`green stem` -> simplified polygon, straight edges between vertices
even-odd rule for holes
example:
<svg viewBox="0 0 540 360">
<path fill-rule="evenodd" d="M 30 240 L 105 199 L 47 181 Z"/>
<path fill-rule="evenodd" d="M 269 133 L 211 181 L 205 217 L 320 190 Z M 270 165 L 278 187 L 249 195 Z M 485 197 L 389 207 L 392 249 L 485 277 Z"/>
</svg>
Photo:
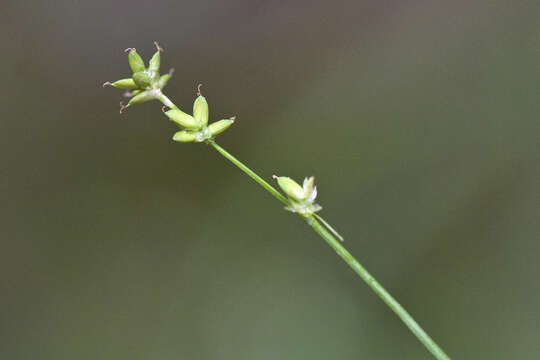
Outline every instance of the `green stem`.
<svg viewBox="0 0 540 360">
<path fill-rule="evenodd" d="M 210 140 L 205 141 L 217 150 L 217 151 L 239 168 L 245 173 L 253 179 L 271 194 L 285 205 L 289 205 L 288 199 L 263 179 L 236 158 L 233 156 L 220 146 L 213 140 L 209 139 Z"/>
<path fill-rule="evenodd" d="M 385 303 L 405 324 L 410 330 L 419 340 L 433 355 L 437 360 L 450 360 L 449 356 L 440 348 L 412 317 L 385 289 L 343 246 L 320 222 L 311 215 L 308 216 L 299 214 L 336 252 L 352 269 Z M 272 186 L 232 155 L 220 146 L 214 140 L 210 139 L 205 142 L 210 145 L 222 155 L 259 184 L 272 195 L 284 204 L 289 206 L 289 200 Z M 177 108 L 165 95 L 161 94 L 159 100 L 167 106 L 171 108 Z M 335 232 L 332 227 L 317 216 L 330 229 Z"/>
<path fill-rule="evenodd" d="M 424 345 L 433 355 L 437 360 L 450 360 L 449 356 L 442 350 L 420 326 L 412 317 L 387 291 L 343 246 L 335 237 L 331 234 L 315 219 L 311 217 L 305 217 L 306 222 L 333 248 L 336 252 L 367 284 L 386 304 L 405 324 L 410 330 Z"/>
<path fill-rule="evenodd" d="M 445 353 L 429 336 L 411 316 L 376 280 L 343 246 L 331 233 L 327 231 L 321 223 L 311 216 L 304 216 L 300 215 L 336 252 L 367 284 L 405 324 L 410 330 L 438 360 L 451 360 Z M 256 174 L 245 165 L 212 140 L 208 140 L 207 143 L 214 147 L 217 151 L 239 168 L 258 183 L 280 201 L 287 205 L 289 201 L 273 187 Z"/>
<path fill-rule="evenodd" d="M 171 109 L 178 109 L 178 107 L 165 95 L 160 91 L 159 92 L 159 96 L 156 98 L 160 101 L 166 106 L 170 108 Z"/>
</svg>

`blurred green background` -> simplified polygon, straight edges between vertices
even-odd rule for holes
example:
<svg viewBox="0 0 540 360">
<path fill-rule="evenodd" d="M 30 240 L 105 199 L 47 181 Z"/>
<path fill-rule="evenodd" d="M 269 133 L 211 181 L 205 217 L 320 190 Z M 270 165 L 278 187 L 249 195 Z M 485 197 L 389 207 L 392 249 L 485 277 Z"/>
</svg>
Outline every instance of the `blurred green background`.
<svg viewBox="0 0 540 360">
<path fill-rule="evenodd" d="M 118 113 L 119 90 L 101 88 L 101 83 L 130 75 L 124 48 L 136 47 L 146 60 L 152 55 L 154 39 L 164 47 L 163 69 L 177 68 L 165 92 L 180 106 L 190 109 L 198 82 L 210 104 L 211 120 L 237 115 L 237 123 L 217 140 L 268 180 L 273 173 L 295 177 L 316 175 L 324 216 L 345 235 L 346 245 L 454 359 L 538 359 L 540 355 L 540 222 L 540 21 L 539 1 L 360 1 L 356 2 L 214 1 L 23 1 L 0 4 L 2 56 L 1 157 L 0 358 L 8 360 L 183 359 L 432 359 L 422 345 L 312 230 L 206 145 L 172 143 L 175 126 L 165 119 L 156 101 Z"/>
</svg>

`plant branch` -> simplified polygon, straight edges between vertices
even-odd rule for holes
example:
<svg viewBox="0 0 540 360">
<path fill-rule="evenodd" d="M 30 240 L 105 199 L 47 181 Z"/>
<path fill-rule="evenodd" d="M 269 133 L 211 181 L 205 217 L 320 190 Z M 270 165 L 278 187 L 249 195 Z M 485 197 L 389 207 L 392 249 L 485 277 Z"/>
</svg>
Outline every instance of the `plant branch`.
<svg viewBox="0 0 540 360">
<path fill-rule="evenodd" d="M 336 252 L 353 270 L 386 304 L 405 324 L 410 330 L 438 360 L 451 360 L 444 352 L 431 338 L 410 315 L 386 290 L 346 249 L 321 223 L 311 216 L 304 216 L 300 215 Z M 207 140 L 207 143 L 214 147 L 217 151 L 252 178 L 275 197 L 287 206 L 289 201 L 274 188 L 241 162 L 212 140 Z M 326 225 L 331 229 L 330 225 Z"/>
<path fill-rule="evenodd" d="M 253 179 L 272 195 L 280 201 L 285 205 L 289 205 L 288 199 L 284 196 L 272 186 L 254 172 L 232 155 L 220 146 L 213 140 L 209 139 L 206 142 L 245 173 Z"/>
<path fill-rule="evenodd" d="M 164 94 L 160 91 L 158 96 L 157 99 L 163 103 L 163 104 L 171 109 L 178 109 L 178 107 Z"/>
<path fill-rule="evenodd" d="M 333 232 L 341 238 L 334 229 L 316 214 L 308 215 L 298 214 L 322 237 L 351 268 L 385 303 L 403 322 L 418 339 L 433 355 L 438 360 L 450 360 L 449 356 L 441 349 L 411 316 L 386 290 L 348 251 L 314 216 L 314 215 L 320 220 Z M 289 205 L 290 201 L 272 186 L 249 168 L 219 145 L 213 139 L 209 139 L 204 142 L 210 145 L 217 151 L 260 185 L 273 196 L 285 205 Z M 162 93 L 158 98 L 163 104 L 173 109 L 179 109 Z"/>
</svg>

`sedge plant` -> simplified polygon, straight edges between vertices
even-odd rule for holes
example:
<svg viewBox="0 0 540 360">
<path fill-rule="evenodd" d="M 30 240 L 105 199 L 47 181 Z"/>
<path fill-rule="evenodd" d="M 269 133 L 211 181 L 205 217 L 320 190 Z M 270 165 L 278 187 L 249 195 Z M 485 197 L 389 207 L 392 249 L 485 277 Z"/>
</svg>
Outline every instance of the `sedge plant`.
<svg viewBox="0 0 540 360">
<path fill-rule="evenodd" d="M 236 118 L 222 119 L 209 124 L 209 109 L 207 101 L 200 91 L 200 84 L 197 90 L 197 96 L 194 102 L 192 114 L 185 113 L 165 95 L 163 90 L 172 76 L 173 70 L 163 75 L 159 74 L 162 48 L 155 42 L 157 50 L 150 60 L 147 67 L 135 48 L 127 48 L 129 63 L 133 76 L 113 82 L 107 82 L 102 85 L 125 90 L 124 94 L 129 100 L 126 104 L 120 103 L 120 113 L 132 106 L 155 100 L 159 101 L 164 105 L 162 110 L 166 117 L 177 124 L 180 129 L 173 136 L 174 142 L 187 143 L 204 143 L 209 145 L 256 182 L 284 205 L 285 209 L 300 216 L 316 233 L 320 235 L 350 267 L 383 301 L 403 322 L 418 339 L 432 354 L 437 360 L 450 360 L 449 356 L 434 341 L 399 303 L 354 257 L 342 244 L 343 238 L 335 229 L 318 214 L 322 207 L 315 202 L 317 195 L 314 176 L 306 177 L 301 185 L 289 177 L 279 176 L 273 176 L 284 195 L 217 143 L 215 138 L 230 127 L 234 122 Z"/>
</svg>

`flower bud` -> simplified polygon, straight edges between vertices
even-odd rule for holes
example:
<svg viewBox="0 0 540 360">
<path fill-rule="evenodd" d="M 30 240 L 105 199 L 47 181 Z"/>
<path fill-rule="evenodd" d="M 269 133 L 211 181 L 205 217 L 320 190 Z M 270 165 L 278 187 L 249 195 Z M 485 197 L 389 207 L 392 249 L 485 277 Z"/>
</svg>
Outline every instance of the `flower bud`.
<svg viewBox="0 0 540 360">
<path fill-rule="evenodd" d="M 174 109 L 166 112 L 165 111 L 165 115 L 171 120 L 183 127 L 192 130 L 197 130 L 201 127 L 199 123 L 193 116 L 189 115 L 178 109 Z"/>
<path fill-rule="evenodd" d="M 277 182 L 281 188 L 289 198 L 295 201 L 299 202 L 304 200 L 305 196 L 303 188 L 297 183 L 289 177 L 277 177 Z"/>
<path fill-rule="evenodd" d="M 193 106 L 193 115 L 195 118 L 203 127 L 207 125 L 209 112 L 208 105 L 205 98 L 201 95 L 199 95 L 196 99 Z"/>
<path fill-rule="evenodd" d="M 173 140 L 179 142 L 193 142 L 197 140 L 197 134 L 183 130 L 183 131 L 176 132 L 173 137 Z"/>
<path fill-rule="evenodd" d="M 159 89 L 163 89 L 167 84 L 172 75 L 170 74 L 165 74 L 161 76 L 158 81 L 158 85 Z"/>
<path fill-rule="evenodd" d="M 138 54 L 134 48 L 133 49 L 129 49 L 128 60 L 133 73 L 136 73 L 145 70 L 145 66 L 143 61 L 139 54 Z"/>
<path fill-rule="evenodd" d="M 116 81 L 112 83 L 107 83 L 107 84 L 119 89 L 132 90 L 137 88 L 137 86 L 131 77 L 126 79 L 123 79 Z"/>
<path fill-rule="evenodd" d="M 225 120 L 220 120 L 209 125 L 208 128 L 212 136 L 216 136 L 224 131 L 234 123 L 234 119 L 223 119 Z"/>
<path fill-rule="evenodd" d="M 150 91 L 144 91 L 139 93 L 132 98 L 130 100 L 127 105 L 127 106 L 144 103 L 151 100 L 155 99 L 155 98 L 154 94 Z"/>
<path fill-rule="evenodd" d="M 142 72 L 137 72 L 133 74 L 133 78 L 134 82 L 139 88 L 144 88 L 142 89 L 149 87 L 151 83 L 151 78 L 147 72 L 145 71 L 140 71 Z"/>
</svg>

